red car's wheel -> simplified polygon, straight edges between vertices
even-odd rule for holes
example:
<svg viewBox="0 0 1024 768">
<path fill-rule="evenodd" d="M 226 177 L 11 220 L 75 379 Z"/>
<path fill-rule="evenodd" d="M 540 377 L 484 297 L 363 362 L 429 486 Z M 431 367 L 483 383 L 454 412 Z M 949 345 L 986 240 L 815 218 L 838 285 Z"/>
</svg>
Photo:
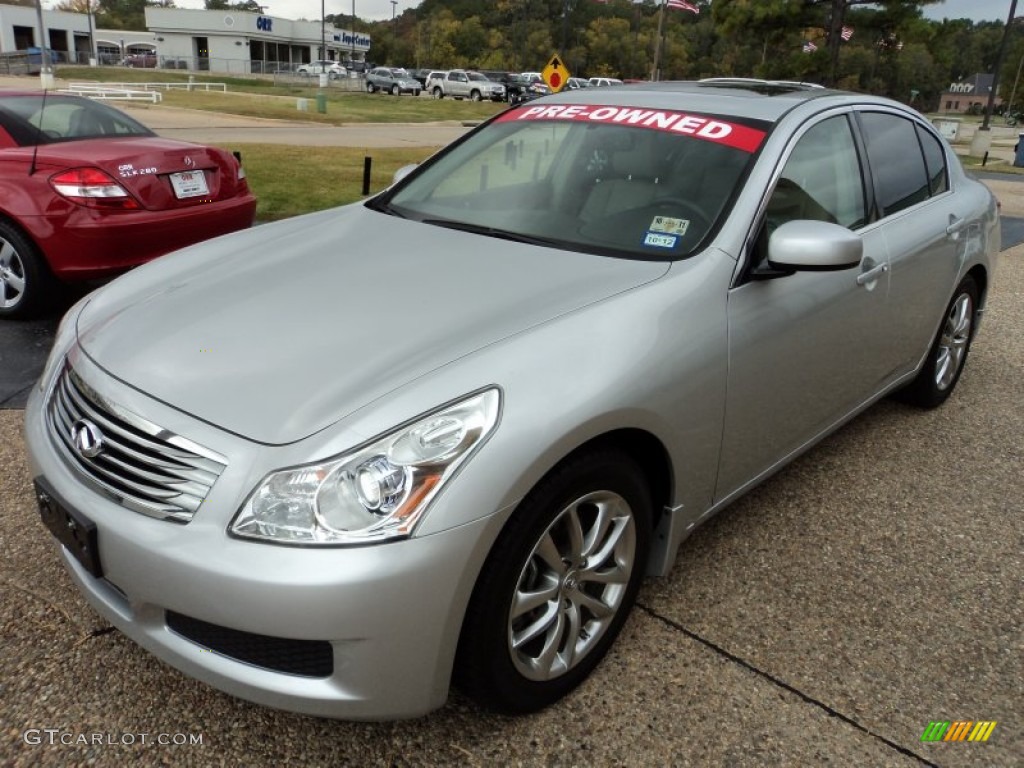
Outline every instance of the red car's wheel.
<svg viewBox="0 0 1024 768">
<path fill-rule="evenodd" d="M 55 281 L 35 246 L 10 222 L 0 219 L 0 318 L 25 318 L 42 311 L 53 297 Z"/>
</svg>

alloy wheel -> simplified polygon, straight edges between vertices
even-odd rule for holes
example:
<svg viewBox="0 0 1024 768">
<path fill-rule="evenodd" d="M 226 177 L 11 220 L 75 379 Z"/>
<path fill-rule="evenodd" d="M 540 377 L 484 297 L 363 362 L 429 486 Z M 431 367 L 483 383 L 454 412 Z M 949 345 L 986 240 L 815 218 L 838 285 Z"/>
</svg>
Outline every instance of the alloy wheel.
<svg viewBox="0 0 1024 768">
<path fill-rule="evenodd" d="M 551 680 L 565 674 L 579 663 L 594 649 L 622 606 L 636 561 L 636 537 L 634 513 L 623 497 L 610 491 L 598 491 L 586 495 L 572 502 L 561 511 L 536 543 L 523 568 L 513 595 L 508 624 L 508 649 L 515 668 L 526 678 L 537 681 Z"/>
<path fill-rule="evenodd" d="M 0 308 L 7 309 L 14 307 L 22 300 L 26 283 L 25 266 L 18 251 L 7 241 L 0 238 Z"/>
<path fill-rule="evenodd" d="M 964 291 L 955 299 L 945 321 L 937 352 L 935 371 L 935 385 L 940 390 L 945 390 L 951 386 L 963 364 L 971 336 L 973 308 L 971 296 Z"/>
</svg>

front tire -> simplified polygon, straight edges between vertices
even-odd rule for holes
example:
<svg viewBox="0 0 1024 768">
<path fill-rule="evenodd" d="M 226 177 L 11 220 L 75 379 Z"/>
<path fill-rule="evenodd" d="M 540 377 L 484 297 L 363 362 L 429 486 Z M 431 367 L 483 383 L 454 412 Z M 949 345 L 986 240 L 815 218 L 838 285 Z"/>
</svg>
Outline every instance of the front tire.
<svg viewBox="0 0 1024 768">
<path fill-rule="evenodd" d="M 390 91 L 391 95 L 398 96 L 400 95 L 400 87 L 396 84 L 397 85 L 393 85 Z"/>
<path fill-rule="evenodd" d="M 0 318 L 21 319 L 32 317 L 42 312 L 53 302 L 58 285 L 35 245 L 8 221 L 0 220 Z"/>
<path fill-rule="evenodd" d="M 973 277 L 967 275 L 957 288 L 944 314 L 942 324 L 918 376 L 898 395 L 904 402 L 924 408 L 934 408 L 945 402 L 952 393 L 964 369 L 975 330 L 975 321 L 979 290 Z"/>
<path fill-rule="evenodd" d="M 481 92 L 477 90 L 473 90 L 470 97 L 472 101 L 477 102 L 481 101 L 482 97 Z"/>
<path fill-rule="evenodd" d="M 521 713 L 539 710 L 566 695 L 583 681 L 605 656 L 628 616 L 646 568 L 652 514 L 650 494 L 641 470 L 631 458 L 615 450 L 602 450 L 573 457 L 545 478 L 524 500 L 495 543 L 477 582 L 465 617 L 457 655 L 455 683 L 483 706 L 502 712 Z"/>
</svg>

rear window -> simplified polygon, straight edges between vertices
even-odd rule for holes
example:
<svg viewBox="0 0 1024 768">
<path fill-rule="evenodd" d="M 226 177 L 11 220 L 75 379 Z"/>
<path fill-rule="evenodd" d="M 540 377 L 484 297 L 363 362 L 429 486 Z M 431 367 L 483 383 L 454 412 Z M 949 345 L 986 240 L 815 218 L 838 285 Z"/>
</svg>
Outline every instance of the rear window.
<svg viewBox="0 0 1024 768">
<path fill-rule="evenodd" d="M 764 128 L 734 123 L 709 116 L 662 110 L 574 105 L 526 106 L 508 111 L 403 182 L 382 202 L 400 215 L 433 224 L 558 247 L 632 258 L 677 259 L 692 253 L 715 228 L 764 135 Z"/>
<path fill-rule="evenodd" d="M 77 97 L 47 95 L 45 100 L 41 94 L 37 95 L 4 98 L 0 99 L 0 122 L 20 146 L 25 146 L 100 137 L 153 136 L 153 132 L 127 115 L 100 103 Z"/>
</svg>

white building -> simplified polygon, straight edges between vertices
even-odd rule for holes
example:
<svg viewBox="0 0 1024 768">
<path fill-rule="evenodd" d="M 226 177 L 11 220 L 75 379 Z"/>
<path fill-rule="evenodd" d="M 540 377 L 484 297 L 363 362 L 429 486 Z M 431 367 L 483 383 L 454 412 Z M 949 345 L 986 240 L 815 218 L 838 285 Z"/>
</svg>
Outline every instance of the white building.
<svg viewBox="0 0 1024 768">
<path fill-rule="evenodd" d="M 250 73 L 271 72 L 281 69 L 291 69 L 300 64 L 321 59 L 364 62 L 370 46 L 370 36 L 326 25 L 322 27 L 320 21 L 299 21 L 249 12 L 196 10 L 155 7 L 145 7 L 146 25 L 152 36 L 155 51 L 162 66 L 232 73 Z"/>
<path fill-rule="evenodd" d="M 0 5 L 0 53 L 11 54 L 19 51 L 23 54 L 30 48 L 45 47 L 54 52 L 53 57 L 54 61 L 87 61 L 90 49 L 90 24 L 88 15 L 52 10 L 42 10 L 45 35 L 40 39 L 37 11 L 35 7 Z"/>
</svg>

